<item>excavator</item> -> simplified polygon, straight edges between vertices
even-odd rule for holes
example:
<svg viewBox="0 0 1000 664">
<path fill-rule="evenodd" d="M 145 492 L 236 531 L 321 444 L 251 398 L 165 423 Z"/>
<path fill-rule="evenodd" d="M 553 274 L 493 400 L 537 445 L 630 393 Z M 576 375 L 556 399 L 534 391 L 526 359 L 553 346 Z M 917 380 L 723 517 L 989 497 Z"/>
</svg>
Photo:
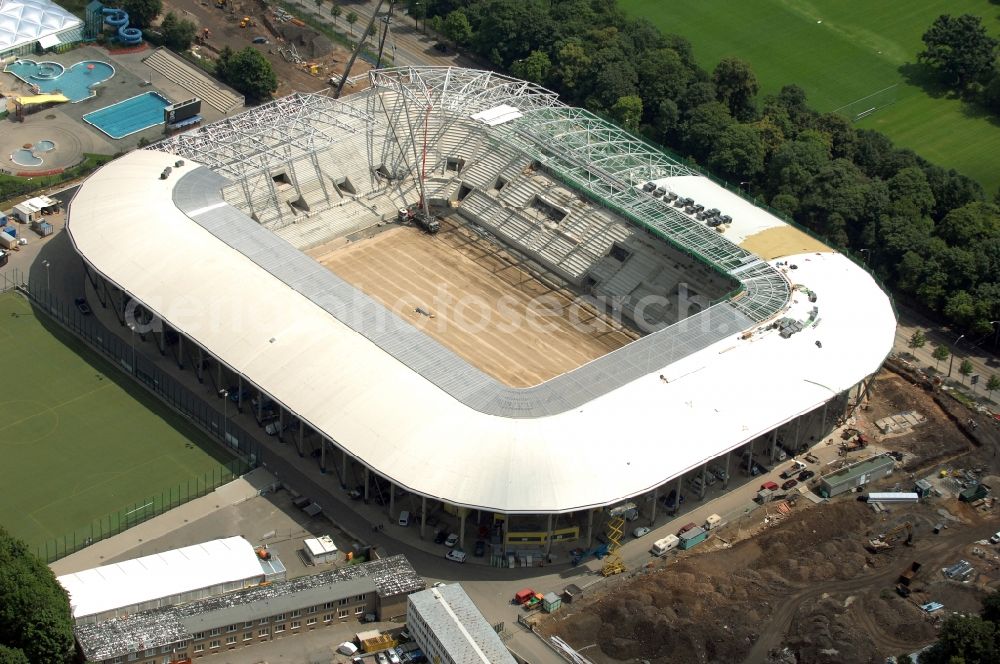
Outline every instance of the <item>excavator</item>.
<svg viewBox="0 0 1000 664">
<path fill-rule="evenodd" d="M 885 533 L 881 534 L 874 538 L 869 539 L 865 547 L 870 553 L 880 553 L 893 549 L 904 532 L 906 535 L 904 543 L 908 546 L 911 546 L 913 541 L 913 530 L 911 522 L 904 522 Z"/>
</svg>

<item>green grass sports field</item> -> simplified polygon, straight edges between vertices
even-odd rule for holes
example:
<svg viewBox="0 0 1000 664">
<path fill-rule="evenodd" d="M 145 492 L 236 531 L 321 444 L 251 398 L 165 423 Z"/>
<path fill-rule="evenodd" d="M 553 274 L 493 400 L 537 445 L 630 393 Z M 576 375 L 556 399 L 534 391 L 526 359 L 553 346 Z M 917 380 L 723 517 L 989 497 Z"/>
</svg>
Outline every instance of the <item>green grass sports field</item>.
<svg viewBox="0 0 1000 664">
<path fill-rule="evenodd" d="M 981 15 L 989 31 L 1000 37 L 1000 8 L 987 0 L 908 0 L 902 3 L 885 0 L 840 0 L 833 2 L 794 0 L 672 0 L 619 0 L 622 7 L 633 15 L 647 17 L 664 31 L 683 35 L 693 44 L 697 60 L 710 71 L 722 57 L 737 56 L 751 63 L 765 93 L 777 92 L 784 84 L 796 83 L 806 90 L 811 105 L 819 111 L 831 111 L 897 83 L 895 103 L 859 121 L 858 126 L 881 130 L 899 146 L 908 147 L 940 166 L 953 168 L 980 181 L 991 195 L 1000 185 L 1000 169 L 996 168 L 996 155 L 1000 153 L 1000 123 L 988 116 L 978 116 L 959 100 L 929 94 L 923 88 L 908 81 L 918 53 L 923 47 L 920 37 L 940 13 Z M 859 103 L 849 110 L 868 110 Z"/>
<path fill-rule="evenodd" d="M 132 384 L 114 368 L 69 334 L 38 318 L 24 298 L 10 293 L 0 295 L 0 347 L 2 351 L 0 409 L 0 453 L 4 496 L 0 503 L 0 524 L 44 554 L 46 541 L 68 535 L 88 533 L 92 522 L 144 499 L 163 490 L 211 473 L 229 458 L 194 427 Z"/>
</svg>

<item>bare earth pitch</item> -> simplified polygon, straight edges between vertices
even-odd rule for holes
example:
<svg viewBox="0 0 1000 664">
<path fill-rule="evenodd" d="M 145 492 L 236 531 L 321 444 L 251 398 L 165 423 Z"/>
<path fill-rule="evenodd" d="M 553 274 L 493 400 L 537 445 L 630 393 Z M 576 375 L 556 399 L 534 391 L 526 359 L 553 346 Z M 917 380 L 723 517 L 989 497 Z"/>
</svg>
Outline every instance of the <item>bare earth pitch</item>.
<svg viewBox="0 0 1000 664">
<path fill-rule="evenodd" d="M 345 245 L 341 240 L 310 249 L 306 253 L 348 282 L 374 298 L 484 372 L 511 387 L 533 386 L 580 366 L 630 342 L 639 335 L 582 302 L 566 289 L 555 290 L 517 266 L 509 254 L 461 225 L 446 220 L 439 234 L 431 236 L 411 227 L 394 228 L 367 239 Z"/>
</svg>

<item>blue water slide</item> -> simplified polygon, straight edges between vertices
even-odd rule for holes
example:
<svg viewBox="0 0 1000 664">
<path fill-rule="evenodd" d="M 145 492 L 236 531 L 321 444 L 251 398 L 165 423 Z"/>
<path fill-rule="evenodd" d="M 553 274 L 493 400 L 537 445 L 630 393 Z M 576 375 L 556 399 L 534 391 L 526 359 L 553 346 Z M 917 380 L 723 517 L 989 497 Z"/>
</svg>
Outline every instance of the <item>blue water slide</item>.
<svg viewBox="0 0 1000 664">
<path fill-rule="evenodd" d="M 129 15 L 124 10 L 113 8 L 105 7 L 101 10 L 104 17 L 104 22 L 108 25 L 117 28 L 117 38 L 120 43 L 130 46 L 142 43 L 143 34 L 140 29 L 128 27 L 129 21 Z"/>
</svg>

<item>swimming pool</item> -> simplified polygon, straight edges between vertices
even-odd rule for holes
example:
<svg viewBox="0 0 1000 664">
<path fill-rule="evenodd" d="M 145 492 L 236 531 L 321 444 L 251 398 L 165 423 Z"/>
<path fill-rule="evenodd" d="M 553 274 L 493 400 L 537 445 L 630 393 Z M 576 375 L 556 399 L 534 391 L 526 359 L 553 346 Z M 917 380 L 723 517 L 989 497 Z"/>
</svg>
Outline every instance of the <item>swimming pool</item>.
<svg viewBox="0 0 1000 664">
<path fill-rule="evenodd" d="M 47 94 L 61 92 L 74 103 L 85 100 L 95 95 L 93 87 L 113 77 L 115 73 L 114 66 L 100 61 L 81 61 L 66 69 L 57 62 L 37 62 L 26 59 L 18 59 L 3 70 L 12 74 L 29 84 L 38 88 L 41 93 Z"/>
<path fill-rule="evenodd" d="M 34 155 L 31 150 L 22 148 L 15 151 L 11 156 L 11 160 L 16 164 L 23 166 L 29 166 L 31 167 L 40 165 L 44 162 L 42 159 Z"/>
<path fill-rule="evenodd" d="M 112 138 L 119 139 L 129 135 L 164 122 L 164 116 L 163 109 L 172 103 L 156 92 L 148 92 L 83 115 L 83 120 L 94 126 Z"/>
</svg>

